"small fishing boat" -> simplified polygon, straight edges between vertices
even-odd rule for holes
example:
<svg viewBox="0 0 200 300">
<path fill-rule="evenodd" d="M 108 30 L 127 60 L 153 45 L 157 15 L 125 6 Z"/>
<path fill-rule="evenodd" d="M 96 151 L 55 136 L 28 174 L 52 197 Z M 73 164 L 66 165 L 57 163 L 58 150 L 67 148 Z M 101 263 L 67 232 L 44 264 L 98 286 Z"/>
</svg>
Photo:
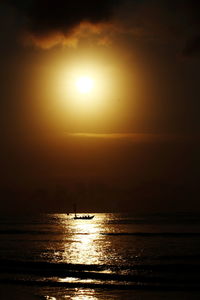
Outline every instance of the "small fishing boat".
<svg viewBox="0 0 200 300">
<path fill-rule="evenodd" d="M 82 216 L 78 215 L 77 216 L 76 210 L 77 212 L 76 208 L 76 204 L 74 204 L 74 218 L 75 220 L 79 219 L 84 220 L 89 220 L 94 218 L 94 215 L 80 215 Z"/>
</svg>

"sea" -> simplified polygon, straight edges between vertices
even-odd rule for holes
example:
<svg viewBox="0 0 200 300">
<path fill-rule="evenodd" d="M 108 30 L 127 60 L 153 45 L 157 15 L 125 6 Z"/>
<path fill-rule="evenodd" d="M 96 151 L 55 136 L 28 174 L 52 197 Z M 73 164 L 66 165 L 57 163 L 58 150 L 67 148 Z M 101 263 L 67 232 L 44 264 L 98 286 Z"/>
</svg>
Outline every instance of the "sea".
<svg viewBox="0 0 200 300">
<path fill-rule="evenodd" d="M 46 299 L 50 300 L 65 299 L 136 299 L 200 299 L 200 215 L 188 213 L 133 215 L 135 214 L 105 213 L 94 213 L 94 218 L 90 220 L 74 219 L 74 214 L 48 214 L 13 216 L 0 216 L 0 299 Z"/>
</svg>

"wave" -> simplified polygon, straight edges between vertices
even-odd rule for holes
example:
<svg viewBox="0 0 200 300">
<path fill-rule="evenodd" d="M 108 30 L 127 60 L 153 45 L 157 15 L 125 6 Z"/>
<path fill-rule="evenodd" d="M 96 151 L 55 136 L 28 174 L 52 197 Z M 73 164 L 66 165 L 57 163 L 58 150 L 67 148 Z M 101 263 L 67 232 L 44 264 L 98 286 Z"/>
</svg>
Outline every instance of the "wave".
<svg viewBox="0 0 200 300">
<path fill-rule="evenodd" d="M 89 288 L 93 289 L 98 288 L 106 289 L 133 290 L 137 290 L 158 291 L 192 291 L 192 292 L 196 291 L 200 292 L 200 285 L 166 285 L 159 285 L 135 283 L 133 284 L 127 284 L 105 283 L 96 283 L 74 282 L 62 282 L 50 280 L 33 280 L 13 279 L 0 279 L 0 284 L 10 284 L 31 286 L 48 287 L 55 287 L 76 288 Z"/>
<path fill-rule="evenodd" d="M 196 272 L 194 271 L 200 272 L 200 264 L 176 263 L 172 263 L 162 264 L 158 263 L 146 264 L 124 265 L 95 264 L 77 264 L 67 263 L 57 262 L 59 263 L 40 261 L 24 261 L 18 260 L 20 261 L 10 260 L 0 260 L 0 266 L 1 264 L 0 272 L 5 270 L 8 272 L 22 272 L 26 271 L 29 272 L 33 272 L 38 270 L 51 273 L 52 274 L 58 273 L 62 273 L 73 271 L 78 272 L 87 271 L 85 272 L 92 271 L 90 272 L 97 271 L 113 271 L 117 272 L 124 271 L 136 271 L 140 270 L 145 271 L 159 271 L 168 272 L 168 271 L 172 272 L 179 273 L 183 271 L 191 271 Z"/>
<path fill-rule="evenodd" d="M 158 256 L 157 259 L 164 260 L 174 260 L 178 261 L 182 260 L 189 261 L 193 260 L 197 261 L 195 260 L 200 260 L 200 254 L 196 254 L 192 255 L 166 255 Z M 147 258 L 149 258 L 148 256 Z"/>
<path fill-rule="evenodd" d="M 200 236 L 200 232 L 132 232 L 134 233 L 128 232 L 123 232 L 115 233 L 111 232 L 113 233 L 101 233 L 101 235 L 118 236 L 139 236 L 150 237 L 154 236 L 171 237 L 189 237 Z"/>
<path fill-rule="evenodd" d="M 94 265 L 44 262 L 40 261 L 36 262 L 26 261 L 0 260 L 0 283 L 6 284 L 35 285 L 39 286 L 68 287 L 107 288 L 125 289 L 172 290 L 196 290 L 200 291 L 200 275 L 199 273 L 200 265 L 196 264 L 143 264 L 133 266 L 127 265 L 115 266 L 117 265 L 108 265 L 104 264 L 100 265 L 92 264 Z"/>
<path fill-rule="evenodd" d="M 160 237 L 191 237 L 200 236 L 200 232 L 101 232 L 100 235 L 109 236 L 131 236 L 152 237 L 157 236 Z M 27 234 L 36 235 L 63 235 L 63 231 L 56 231 L 58 232 L 53 231 L 31 230 L 5 229 L 7 230 L 0 230 L 0 235 L 23 235 Z M 92 235 L 97 233 L 90 233 L 84 232 L 86 233 L 78 232 L 74 233 L 66 232 L 65 234 L 69 236 L 86 235 Z"/>
<path fill-rule="evenodd" d="M 13 235 L 17 234 L 16 235 L 20 234 L 22 235 L 24 234 L 39 235 L 51 234 L 55 235 L 64 234 L 61 232 L 44 231 L 38 230 L 39 231 L 33 230 L 25 230 L 11 229 L 7 229 L 5 230 L 0 230 L 0 235 Z"/>
</svg>

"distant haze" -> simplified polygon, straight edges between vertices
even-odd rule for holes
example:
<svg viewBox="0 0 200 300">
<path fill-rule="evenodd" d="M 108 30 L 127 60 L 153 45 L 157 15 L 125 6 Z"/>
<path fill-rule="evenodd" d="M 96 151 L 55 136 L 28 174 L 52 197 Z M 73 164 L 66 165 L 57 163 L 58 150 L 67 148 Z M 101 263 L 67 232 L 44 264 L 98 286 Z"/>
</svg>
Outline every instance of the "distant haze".
<svg viewBox="0 0 200 300">
<path fill-rule="evenodd" d="M 23 145 L 13 151 L 11 147 L 9 152 L 4 153 L 2 180 L 1 197 L 1 210 L 6 211 L 28 211 L 67 212 L 72 211 L 72 203 L 77 202 L 80 211 L 121 211 L 144 212 L 148 213 L 155 212 L 192 211 L 200 211 L 198 182 L 199 166 L 199 141 L 189 138 L 152 135 L 83 135 L 65 135 L 61 137 L 51 138 L 35 143 L 26 141 L 26 152 Z"/>
</svg>

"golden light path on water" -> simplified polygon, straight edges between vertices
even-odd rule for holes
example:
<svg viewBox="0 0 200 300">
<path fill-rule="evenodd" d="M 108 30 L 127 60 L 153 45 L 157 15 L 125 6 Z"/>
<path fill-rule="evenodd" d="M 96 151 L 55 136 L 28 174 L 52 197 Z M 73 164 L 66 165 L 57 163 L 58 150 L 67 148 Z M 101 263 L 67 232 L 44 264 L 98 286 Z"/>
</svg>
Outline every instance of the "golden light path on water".
<svg viewBox="0 0 200 300">
<path fill-rule="evenodd" d="M 96 297 L 95 294 L 95 290 L 93 289 L 87 289 L 77 288 L 72 292 L 71 290 L 70 296 L 65 295 L 65 297 L 61 299 L 65 299 L 82 300 L 96 300 L 100 298 L 98 297 Z M 59 298 L 52 296 L 46 296 L 45 299 L 48 300 L 57 300 L 61 298 L 57 297 Z"/>
<path fill-rule="evenodd" d="M 101 217 L 101 222 L 96 215 L 93 220 L 74 220 L 72 213 L 68 216 L 64 214 L 57 216 L 61 223 L 61 227 L 64 235 L 63 244 L 62 260 L 63 262 L 79 264 L 86 265 L 94 264 L 98 265 L 101 261 L 101 257 L 105 255 L 101 246 L 102 240 L 106 238 L 101 234 L 105 229 L 104 222 L 102 222 L 102 215 Z M 95 289 L 87 289 L 77 288 L 73 290 L 73 295 L 70 295 L 70 299 L 87 299 L 85 300 L 94 299 L 92 300 L 100 299 L 95 296 Z M 57 281 L 62 282 L 73 282 L 80 281 L 81 278 L 67 277 L 65 278 L 57 278 Z M 81 282 L 88 283 L 94 282 L 92 279 L 82 279 Z M 49 300 L 58 300 L 54 297 L 50 297 Z"/>
<path fill-rule="evenodd" d="M 62 232 L 62 252 L 56 253 L 55 260 L 61 261 L 65 263 L 79 264 L 83 265 L 96 264 L 96 265 L 100 264 L 105 263 L 105 257 L 109 253 L 104 253 L 105 249 L 109 249 L 109 244 L 110 242 L 104 234 L 101 234 L 106 232 L 106 216 L 103 214 L 100 216 L 95 215 L 94 219 L 90 220 L 80 220 L 82 219 L 74 220 L 74 214 L 67 215 L 65 214 L 55 215 L 59 225 L 59 231 Z"/>
<path fill-rule="evenodd" d="M 92 221 L 86 220 L 73 220 L 74 224 L 73 225 L 73 229 L 74 233 L 73 242 L 69 245 L 65 245 L 66 249 L 66 253 L 71 252 L 76 258 L 77 263 L 84 264 L 89 264 L 93 263 L 97 264 L 99 263 L 98 254 L 100 249 L 98 249 L 98 245 L 97 241 L 99 237 L 100 233 L 100 226 Z"/>
<path fill-rule="evenodd" d="M 91 300 L 91 299 L 95 300 L 100 299 L 96 297 L 95 294 L 95 290 L 92 289 L 88 290 L 80 289 L 76 289 L 79 291 L 75 291 L 74 296 L 71 297 L 71 299 L 78 300 L 78 299 Z"/>
</svg>

